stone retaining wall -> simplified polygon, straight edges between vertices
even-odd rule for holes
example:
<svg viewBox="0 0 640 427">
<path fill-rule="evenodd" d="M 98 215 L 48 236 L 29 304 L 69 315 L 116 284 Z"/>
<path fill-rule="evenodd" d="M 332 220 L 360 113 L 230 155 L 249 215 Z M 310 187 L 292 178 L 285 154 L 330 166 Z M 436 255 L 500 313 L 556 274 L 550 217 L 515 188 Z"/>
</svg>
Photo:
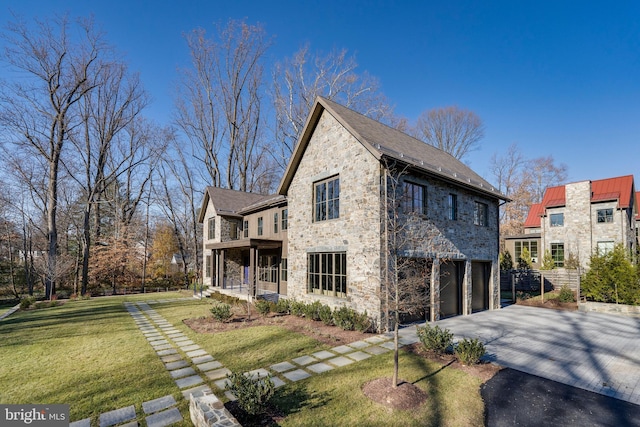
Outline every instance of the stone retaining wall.
<svg viewBox="0 0 640 427">
<path fill-rule="evenodd" d="M 588 312 L 595 312 L 621 315 L 631 317 L 636 317 L 640 318 L 640 306 L 635 306 L 620 304 L 603 303 L 595 302 L 586 302 L 578 304 L 579 311 Z"/>
<path fill-rule="evenodd" d="M 237 420 L 231 415 L 218 398 L 212 394 L 196 397 L 192 394 L 190 397 L 190 403 L 189 407 L 191 419 L 194 427 L 227 426 L 240 426 Z"/>
</svg>

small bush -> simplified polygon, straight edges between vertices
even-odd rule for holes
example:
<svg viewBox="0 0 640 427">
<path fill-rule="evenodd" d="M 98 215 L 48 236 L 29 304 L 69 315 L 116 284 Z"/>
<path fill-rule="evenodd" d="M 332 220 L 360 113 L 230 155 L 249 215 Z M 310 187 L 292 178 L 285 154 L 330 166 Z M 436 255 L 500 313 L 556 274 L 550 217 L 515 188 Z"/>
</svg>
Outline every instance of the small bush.
<svg viewBox="0 0 640 427">
<path fill-rule="evenodd" d="M 336 326 L 337 326 L 344 330 L 354 330 L 355 326 L 354 311 L 346 306 L 343 306 L 334 310 L 333 315 L 333 320 Z"/>
<path fill-rule="evenodd" d="M 275 305 L 275 312 L 281 314 L 288 314 L 290 310 L 289 304 L 289 300 L 280 298 Z"/>
<path fill-rule="evenodd" d="M 254 304 L 256 309 L 260 315 L 264 316 L 268 315 L 271 311 L 271 303 L 268 301 L 261 299 L 257 300 L 256 300 Z"/>
<path fill-rule="evenodd" d="M 456 345 L 454 351 L 460 362 L 466 365 L 476 364 L 480 362 L 481 357 L 483 357 L 486 353 L 484 345 L 477 339 L 467 339 L 465 338 Z"/>
<path fill-rule="evenodd" d="M 230 305 L 225 303 L 215 303 L 211 309 L 211 312 L 215 320 L 222 322 L 228 322 L 231 318 L 233 314 L 232 314 Z"/>
<path fill-rule="evenodd" d="M 233 372 L 227 375 L 228 383 L 225 387 L 225 390 L 230 391 L 237 399 L 239 406 L 250 415 L 255 415 L 263 413 L 266 409 L 267 404 L 275 392 L 275 386 L 270 376 L 263 379 L 254 379 L 240 372 Z"/>
<path fill-rule="evenodd" d="M 558 301 L 564 303 L 570 303 L 575 302 L 575 297 L 574 293 L 567 285 L 563 285 L 560 290 L 558 297 Z"/>
<path fill-rule="evenodd" d="M 23 298 L 20 302 L 20 309 L 24 310 L 29 308 L 32 304 L 34 304 L 36 300 L 35 297 L 31 296 L 30 296 Z"/>
<path fill-rule="evenodd" d="M 356 331 L 363 332 L 367 332 L 371 328 L 372 324 L 371 320 L 368 316 L 366 311 L 363 313 L 359 313 L 355 312 L 354 319 L 354 327 Z"/>
<path fill-rule="evenodd" d="M 34 306 L 36 309 L 40 309 L 54 307 L 58 306 L 61 304 L 56 300 L 53 300 L 49 301 L 44 301 L 36 302 Z"/>
<path fill-rule="evenodd" d="M 330 307 L 326 305 L 322 305 L 318 311 L 319 316 L 321 321 L 326 325 L 331 326 L 334 324 L 333 317 L 333 313 Z"/>
<path fill-rule="evenodd" d="M 305 317 L 311 320 L 317 321 L 321 320 L 319 312 L 320 312 L 322 305 L 319 301 L 314 301 L 314 302 L 310 304 L 306 304 L 304 311 Z"/>
<path fill-rule="evenodd" d="M 238 305 L 243 302 L 243 301 L 236 297 L 230 295 L 219 293 L 221 292 L 215 291 L 217 292 L 212 293 L 210 297 L 212 299 L 229 305 L 232 306 Z"/>
<path fill-rule="evenodd" d="M 291 314 L 299 317 L 303 317 L 305 314 L 306 304 L 303 302 L 292 300 L 289 305 L 290 310 Z"/>
<path fill-rule="evenodd" d="M 421 342 L 426 350 L 433 351 L 439 353 L 445 353 L 449 347 L 453 345 L 453 334 L 447 329 L 442 330 L 439 326 L 431 327 L 428 323 L 423 327 L 417 327 L 417 334 Z"/>
</svg>

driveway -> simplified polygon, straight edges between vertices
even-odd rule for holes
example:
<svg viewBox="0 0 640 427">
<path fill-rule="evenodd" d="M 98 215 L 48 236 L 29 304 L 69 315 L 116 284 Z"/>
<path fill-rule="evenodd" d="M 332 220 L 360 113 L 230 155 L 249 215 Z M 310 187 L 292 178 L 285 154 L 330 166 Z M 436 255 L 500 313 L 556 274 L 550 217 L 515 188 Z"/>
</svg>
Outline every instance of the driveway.
<svg viewBox="0 0 640 427">
<path fill-rule="evenodd" d="M 640 405 L 640 319 L 599 313 L 572 312 L 512 305 L 498 310 L 480 312 L 469 316 L 458 316 L 436 322 L 441 328 L 449 329 L 457 338 L 478 338 L 485 344 L 488 360 L 503 366 L 575 387 Z"/>
</svg>

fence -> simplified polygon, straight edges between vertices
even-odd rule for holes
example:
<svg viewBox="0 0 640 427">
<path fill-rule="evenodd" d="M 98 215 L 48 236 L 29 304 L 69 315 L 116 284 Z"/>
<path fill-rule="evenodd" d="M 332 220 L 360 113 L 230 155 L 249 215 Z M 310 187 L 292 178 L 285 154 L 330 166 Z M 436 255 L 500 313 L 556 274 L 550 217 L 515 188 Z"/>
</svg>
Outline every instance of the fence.
<svg viewBox="0 0 640 427">
<path fill-rule="evenodd" d="M 580 270 L 567 269 L 561 268 L 562 269 L 544 270 L 512 270 L 500 272 L 500 288 L 503 299 L 515 299 L 513 292 L 519 292 L 535 294 L 540 294 L 542 280 L 544 283 L 544 289 L 546 293 L 552 290 L 558 290 L 563 286 L 567 286 L 579 295 L 580 287 Z"/>
</svg>

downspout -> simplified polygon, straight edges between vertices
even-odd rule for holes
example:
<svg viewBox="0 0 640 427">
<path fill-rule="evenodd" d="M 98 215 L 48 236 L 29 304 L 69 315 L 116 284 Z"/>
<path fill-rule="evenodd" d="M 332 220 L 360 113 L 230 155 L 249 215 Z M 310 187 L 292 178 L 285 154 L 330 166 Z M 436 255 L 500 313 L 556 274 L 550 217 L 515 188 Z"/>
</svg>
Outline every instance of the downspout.
<svg viewBox="0 0 640 427">
<path fill-rule="evenodd" d="M 387 168 L 383 166 L 384 172 L 384 241 L 384 245 L 385 249 L 384 253 L 385 269 L 384 267 L 385 275 L 385 286 L 386 290 L 385 295 L 385 314 L 387 323 L 386 328 L 387 332 L 390 330 L 389 315 L 389 284 L 388 257 L 389 257 L 388 234 L 388 172 Z"/>
</svg>

